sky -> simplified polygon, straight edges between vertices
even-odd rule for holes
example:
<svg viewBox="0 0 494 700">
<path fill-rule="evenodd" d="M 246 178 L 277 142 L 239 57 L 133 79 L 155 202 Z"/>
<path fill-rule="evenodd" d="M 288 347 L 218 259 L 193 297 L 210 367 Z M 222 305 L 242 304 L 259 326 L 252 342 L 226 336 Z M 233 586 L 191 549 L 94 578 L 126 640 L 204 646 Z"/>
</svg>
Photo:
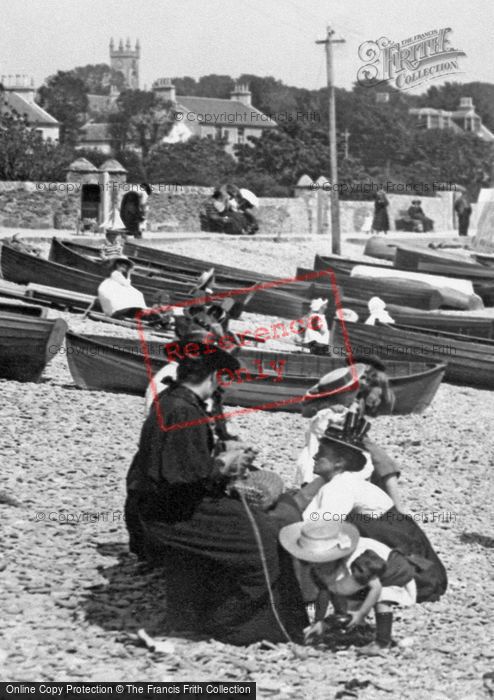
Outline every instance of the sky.
<svg viewBox="0 0 494 700">
<path fill-rule="evenodd" d="M 357 49 L 364 42 L 384 37 L 398 41 L 436 29 L 451 27 L 450 44 L 466 53 L 459 61 L 461 73 L 446 78 L 459 82 L 482 81 L 494 83 L 494 63 L 491 59 L 492 29 L 494 25 L 494 3 L 490 0 L 395 0 L 388 2 L 381 0 L 192 0 L 83 0 L 0 0 L 0 74 L 29 74 L 38 87 L 49 75 L 81 65 L 109 62 L 108 47 L 110 37 L 134 40 L 139 37 L 141 45 L 140 78 L 142 87 L 150 88 L 155 78 L 188 75 L 195 78 L 212 73 L 224 74 L 236 77 L 243 73 L 273 76 L 286 84 L 313 89 L 326 85 L 324 47 L 314 42 L 324 37 L 328 24 L 335 28 L 335 38 L 345 38 L 345 43 L 334 46 L 335 85 L 350 89 L 362 64 Z M 443 80 L 435 79 L 429 85 L 439 85 Z"/>
</svg>

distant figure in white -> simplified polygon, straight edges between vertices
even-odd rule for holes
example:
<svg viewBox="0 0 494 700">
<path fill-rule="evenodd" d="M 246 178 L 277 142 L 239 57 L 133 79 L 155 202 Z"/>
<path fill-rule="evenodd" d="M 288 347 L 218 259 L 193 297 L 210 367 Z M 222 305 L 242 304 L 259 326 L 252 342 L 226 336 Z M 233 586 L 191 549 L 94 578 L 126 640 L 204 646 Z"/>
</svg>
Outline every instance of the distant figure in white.
<svg viewBox="0 0 494 700">
<path fill-rule="evenodd" d="M 103 281 L 98 288 L 98 299 L 105 314 L 113 318 L 121 318 L 134 315 L 139 310 L 147 308 L 146 302 L 142 292 L 132 286 L 130 278 L 131 271 L 134 266 L 133 262 L 125 256 L 117 256 L 110 261 L 110 276 Z"/>
<path fill-rule="evenodd" d="M 392 324 L 396 323 L 387 311 L 385 302 L 381 298 L 374 296 L 368 301 L 368 307 L 370 314 L 365 323 L 369 325 L 375 325 L 377 320 L 381 323 Z"/>
</svg>

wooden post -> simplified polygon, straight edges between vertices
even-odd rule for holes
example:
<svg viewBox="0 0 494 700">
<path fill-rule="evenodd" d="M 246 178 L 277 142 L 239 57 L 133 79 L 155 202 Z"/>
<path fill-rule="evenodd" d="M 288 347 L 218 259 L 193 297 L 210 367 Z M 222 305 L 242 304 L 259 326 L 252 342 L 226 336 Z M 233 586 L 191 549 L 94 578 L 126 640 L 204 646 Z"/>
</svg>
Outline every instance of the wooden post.
<svg viewBox="0 0 494 700">
<path fill-rule="evenodd" d="M 317 41 L 316 44 L 325 44 L 327 71 L 328 103 L 329 113 L 329 136 L 330 158 L 330 169 L 331 191 L 330 191 L 331 215 L 332 252 L 337 255 L 341 255 L 341 242 L 339 208 L 338 179 L 337 156 L 336 127 L 335 94 L 334 87 L 333 53 L 332 50 L 333 43 L 344 43 L 344 39 L 332 39 L 334 32 L 328 25 L 326 39 Z"/>
</svg>

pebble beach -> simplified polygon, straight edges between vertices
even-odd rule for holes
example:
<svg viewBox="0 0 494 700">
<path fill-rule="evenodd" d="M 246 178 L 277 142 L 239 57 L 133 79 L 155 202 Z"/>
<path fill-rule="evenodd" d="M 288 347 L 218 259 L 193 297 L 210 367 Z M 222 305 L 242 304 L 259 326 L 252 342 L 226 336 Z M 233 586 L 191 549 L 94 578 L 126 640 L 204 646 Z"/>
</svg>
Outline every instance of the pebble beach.
<svg viewBox="0 0 494 700">
<path fill-rule="evenodd" d="M 165 597 L 158 570 L 144 569 L 128 551 L 124 518 L 125 476 L 136 449 L 144 413 L 144 398 L 75 388 L 63 348 L 52 360 L 38 384 L 0 380 L 0 493 L 0 582 L 0 681 L 157 681 L 192 680 L 257 681 L 258 697 L 329 700 L 333 698 L 437 700 L 480 700 L 491 697 L 485 675 L 494 671 L 493 597 L 494 521 L 492 510 L 494 447 L 492 428 L 494 392 L 443 383 L 430 407 L 421 415 L 381 417 L 373 420 L 372 437 L 400 464 L 403 499 L 409 512 L 414 513 L 447 568 L 450 587 L 440 601 L 398 611 L 392 633 L 399 644 L 384 657 L 358 658 L 355 648 L 335 650 L 287 645 L 239 648 L 212 641 L 193 641 L 168 635 Z M 169 242 L 169 251 L 279 276 L 293 276 L 297 266 L 312 267 L 314 252 L 325 253 L 320 241 L 272 241 L 245 239 Z M 298 414 L 255 412 L 232 419 L 231 431 L 259 449 L 257 464 L 282 474 L 287 486 L 293 485 L 296 458 L 304 443 L 305 420 Z M 75 332 L 134 337 L 134 330 L 82 319 L 81 315 L 49 310 L 49 317 L 61 316 Z M 147 649 L 136 635 L 139 628 L 158 640 L 170 642 L 165 651 Z M 346 245 L 342 253 L 361 256 L 362 246 Z"/>
</svg>

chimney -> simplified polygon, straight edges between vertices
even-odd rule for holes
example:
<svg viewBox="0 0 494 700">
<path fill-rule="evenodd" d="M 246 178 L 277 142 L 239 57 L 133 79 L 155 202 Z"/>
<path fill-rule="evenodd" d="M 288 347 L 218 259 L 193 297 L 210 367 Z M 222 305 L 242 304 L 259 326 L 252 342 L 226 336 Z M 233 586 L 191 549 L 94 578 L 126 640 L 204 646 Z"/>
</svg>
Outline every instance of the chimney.
<svg viewBox="0 0 494 700">
<path fill-rule="evenodd" d="M 462 110 L 473 110 L 474 108 L 473 102 L 471 97 L 461 97 L 460 100 L 460 104 L 459 109 Z"/>
<path fill-rule="evenodd" d="M 175 87 L 172 82 L 171 78 L 162 78 L 155 80 L 152 86 L 152 89 L 155 95 L 160 99 L 164 101 L 168 101 L 174 103 L 176 102 L 176 98 Z"/>
<path fill-rule="evenodd" d="M 15 92 L 21 94 L 24 99 L 30 102 L 34 102 L 35 88 L 33 78 L 30 78 L 26 75 L 17 74 L 15 76 L 11 75 L 5 80 L 6 76 L 2 76 L 2 80 L 4 88 L 7 91 Z"/>
<path fill-rule="evenodd" d="M 240 84 L 237 83 L 234 88 L 230 96 L 230 100 L 237 101 L 247 106 L 251 106 L 251 93 L 248 85 Z"/>
</svg>

